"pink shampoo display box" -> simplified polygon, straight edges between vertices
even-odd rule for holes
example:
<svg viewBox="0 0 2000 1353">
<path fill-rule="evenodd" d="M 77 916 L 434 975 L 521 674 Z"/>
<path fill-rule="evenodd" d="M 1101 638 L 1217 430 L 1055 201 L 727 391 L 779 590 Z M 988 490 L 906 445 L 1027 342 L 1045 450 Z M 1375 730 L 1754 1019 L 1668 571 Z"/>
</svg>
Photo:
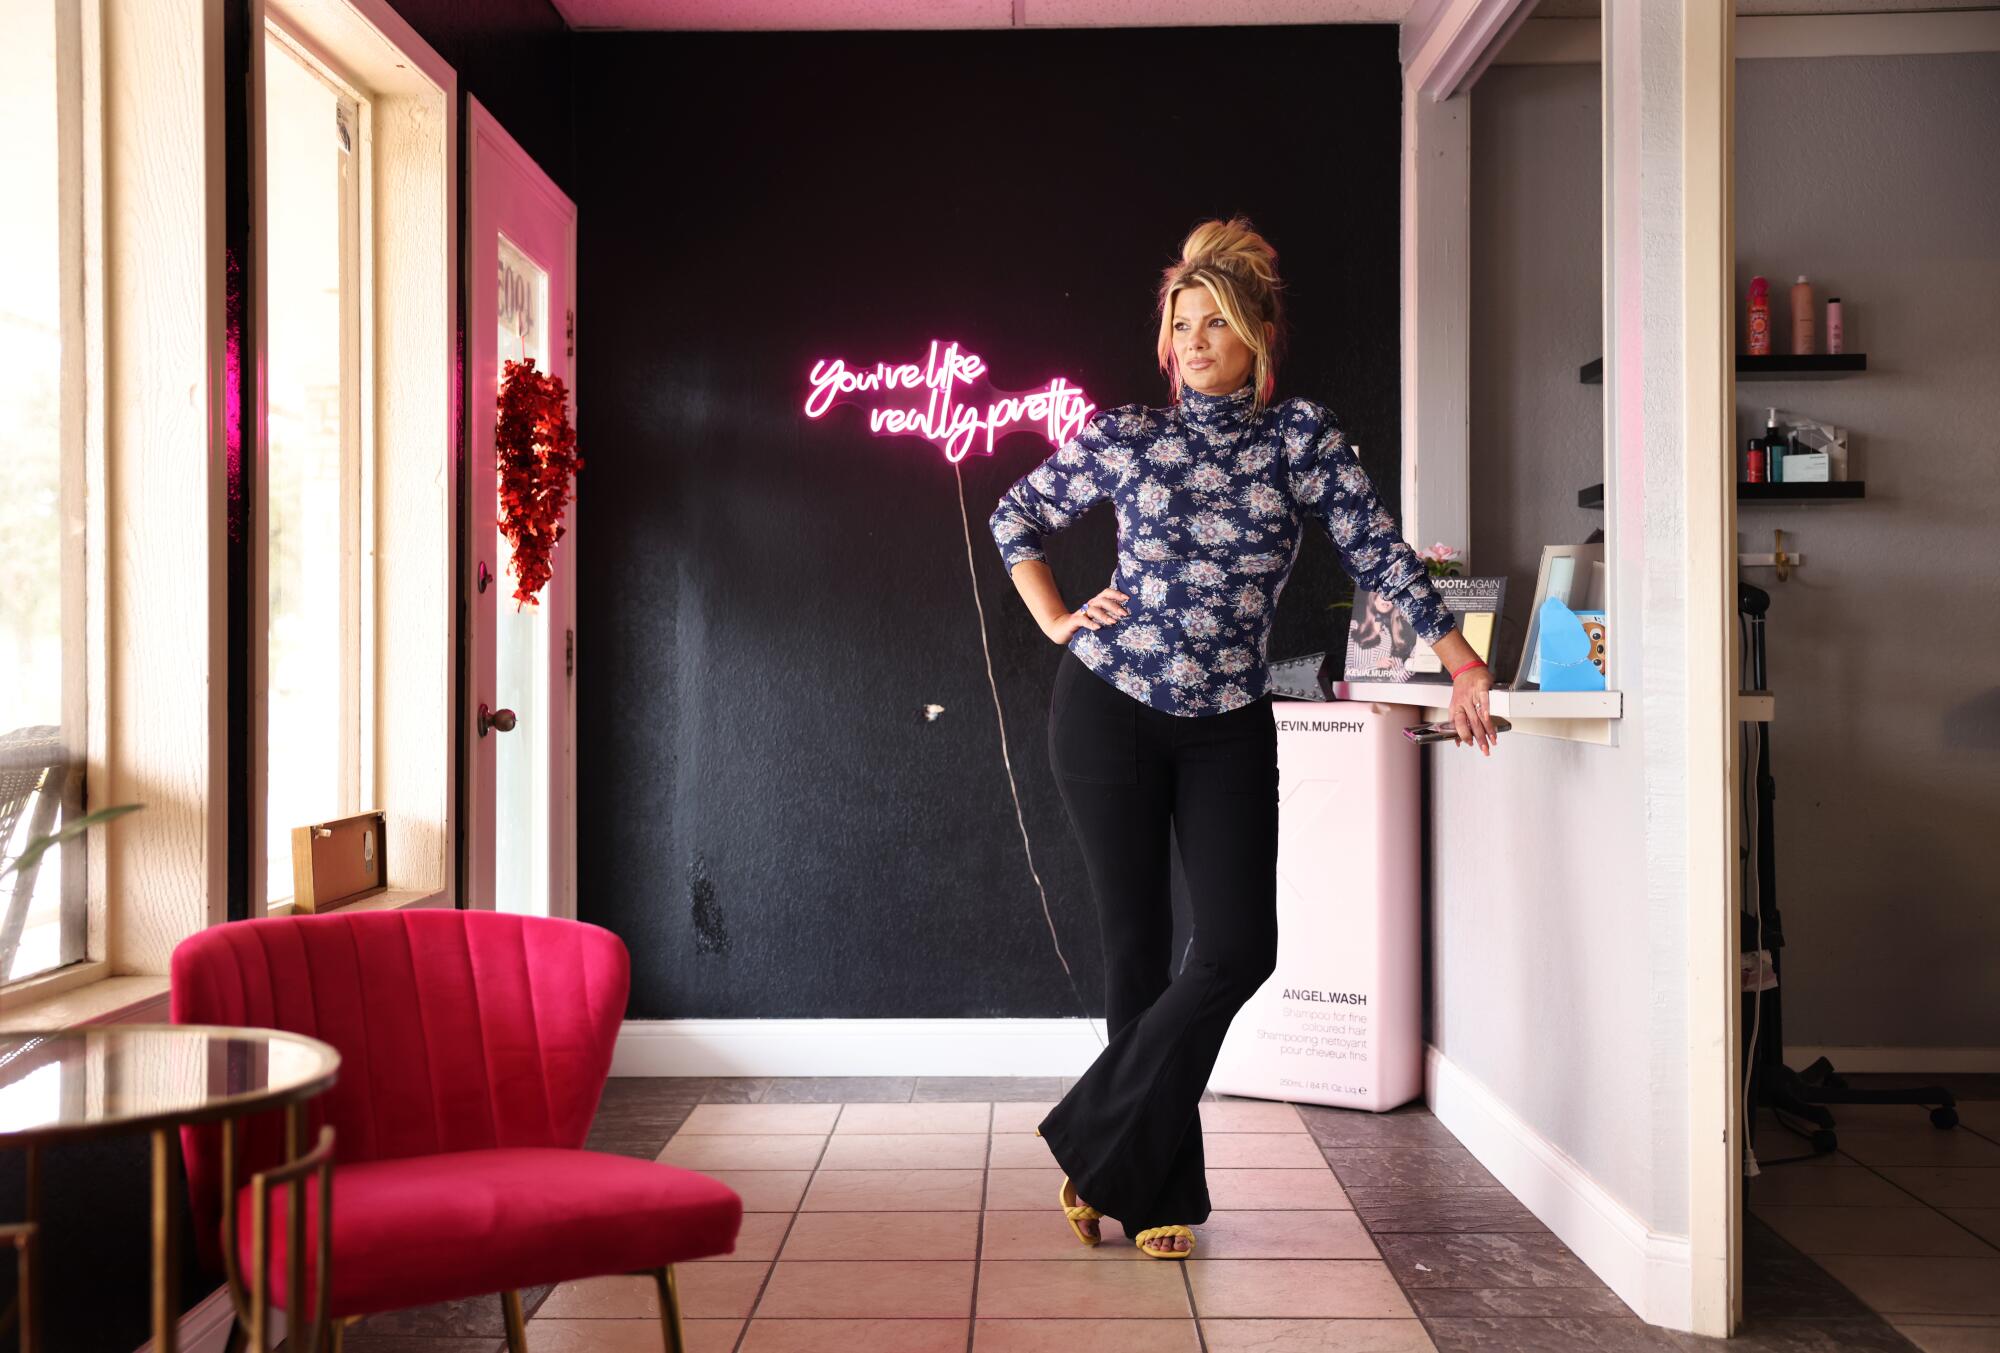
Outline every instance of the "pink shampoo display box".
<svg viewBox="0 0 2000 1353">
<path fill-rule="evenodd" d="M 1408 1103 L 1422 1093 L 1419 807 L 1420 750 L 1402 732 L 1425 712 L 1410 706 L 1276 700 L 1280 781 L 1278 888 L 1279 949 L 1276 970 L 1233 1020 L 1207 1085 L 1217 1093 L 1383 1111 Z"/>
</svg>

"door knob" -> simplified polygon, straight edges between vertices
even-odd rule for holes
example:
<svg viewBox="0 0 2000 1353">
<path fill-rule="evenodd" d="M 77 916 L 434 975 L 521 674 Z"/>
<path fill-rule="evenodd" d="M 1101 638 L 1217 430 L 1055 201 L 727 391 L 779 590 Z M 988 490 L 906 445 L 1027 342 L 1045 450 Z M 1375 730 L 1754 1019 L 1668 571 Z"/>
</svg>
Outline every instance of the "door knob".
<svg viewBox="0 0 2000 1353">
<path fill-rule="evenodd" d="M 518 722 L 515 712 L 509 709 L 490 710 L 486 704 L 480 703 L 478 714 L 478 735 L 484 738 L 490 729 L 500 732 L 512 731 Z"/>
</svg>

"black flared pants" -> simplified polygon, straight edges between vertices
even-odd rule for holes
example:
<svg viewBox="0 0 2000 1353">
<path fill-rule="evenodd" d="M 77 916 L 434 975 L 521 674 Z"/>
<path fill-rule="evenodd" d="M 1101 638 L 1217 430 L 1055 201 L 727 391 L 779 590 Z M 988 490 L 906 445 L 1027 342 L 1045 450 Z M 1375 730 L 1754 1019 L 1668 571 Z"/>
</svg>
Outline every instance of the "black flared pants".
<svg viewBox="0 0 2000 1353">
<path fill-rule="evenodd" d="M 1276 963 L 1277 747 L 1271 696 L 1217 715 L 1184 716 L 1167 713 L 1126 695 L 1066 651 L 1054 679 L 1048 727 L 1050 763 L 1083 854 L 1095 898 L 1106 965 L 1108 1045 L 1038 1127 L 1081 1199 L 1122 1223 L 1128 1235 L 1153 1225 L 1203 1223 L 1210 1214 L 1198 1105 L 1231 1019 L 1273 971 Z M 1182 965 L 1171 955 L 1170 841 L 1177 840 L 1193 911 L 1193 935 Z"/>
</svg>

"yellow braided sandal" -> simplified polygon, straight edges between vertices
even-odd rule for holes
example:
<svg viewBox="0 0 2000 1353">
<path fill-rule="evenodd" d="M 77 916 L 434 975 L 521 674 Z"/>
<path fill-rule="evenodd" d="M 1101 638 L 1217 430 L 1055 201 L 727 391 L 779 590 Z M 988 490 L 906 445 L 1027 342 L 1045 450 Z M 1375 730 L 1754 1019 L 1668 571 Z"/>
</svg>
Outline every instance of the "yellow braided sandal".
<svg viewBox="0 0 2000 1353">
<path fill-rule="evenodd" d="M 1062 1207 L 1073 1231 L 1086 1246 L 1096 1247 L 1102 1238 L 1092 1236 L 1081 1227 L 1080 1221 L 1101 1219 L 1104 1214 L 1095 1208 L 1078 1201 L 1070 1178 L 1065 1174 L 1059 1188 L 1059 1203 Z"/>
<path fill-rule="evenodd" d="M 1194 1234 L 1187 1225 L 1171 1224 L 1140 1230 L 1134 1238 L 1135 1245 L 1143 1252 L 1154 1258 L 1167 1259 L 1185 1259 L 1194 1252 Z M 1153 1248 L 1147 1243 L 1151 1238 L 1176 1235 L 1188 1238 L 1189 1248 L 1185 1250 Z"/>
</svg>

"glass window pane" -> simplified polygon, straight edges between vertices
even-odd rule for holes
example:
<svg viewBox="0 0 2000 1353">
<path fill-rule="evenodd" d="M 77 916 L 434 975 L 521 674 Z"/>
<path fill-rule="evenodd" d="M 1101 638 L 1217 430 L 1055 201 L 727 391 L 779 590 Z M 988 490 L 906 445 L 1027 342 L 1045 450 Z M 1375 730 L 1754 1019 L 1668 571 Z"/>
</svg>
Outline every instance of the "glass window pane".
<svg viewBox="0 0 2000 1353">
<path fill-rule="evenodd" d="M 5 679 L 0 681 L 0 858 L 17 857 L 31 835 L 51 833 L 78 804 L 69 749 L 81 745 L 81 728 L 64 728 L 66 683 L 81 680 L 81 576 L 72 576 L 65 596 L 65 568 L 80 572 L 82 520 L 64 513 L 65 475 L 78 475 L 80 466 L 66 464 L 62 388 L 64 352 L 82 337 L 63 325 L 65 274 L 61 253 L 64 189 L 58 99 L 57 6 L 53 0 L 10 7 L 5 41 L 0 43 L 0 126 L 6 129 L 9 195 L 0 222 L 0 446 L 0 543 L 0 652 L 4 652 Z M 0 981 L 25 977 L 82 958 L 84 899 L 81 849 L 49 851 L 36 867 L 0 877 Z"/>
<path fill-rule="evenodd" d="M 515 603 L 511 545 L 496 531 L 496 557 L 505 561 L 496 606 L 496 686 L 501 704 L 517 712 L 517 730 L 501 736 L 495 752 L 495 905 L 501 911 L 549 915 L 549 737 L 553 715 L 550 688 L 550 633 L 544 604 L 524 606 Z M 547 273 L 503 235 L 498 238 L 498 361 L 533 359 L 539 372 L 550 371 L 546 326 Z"/>
<path fill-rule="evenodd" d="M 343 621 L 351 562 L 343 552 L 349 501 L 345 455 L 343 252 L 344 179 L 351 159 L 340 135 L 341 97 L 282 42 L 266 37 L 267 398 L 268 568 L 269 592 L 266 819 L 269 902 L 292 895 L 291 829 L 358 810 L 342 786 L 350 728 L 343 717 L 346 684 L 354 662 Z"/>
</svg>

